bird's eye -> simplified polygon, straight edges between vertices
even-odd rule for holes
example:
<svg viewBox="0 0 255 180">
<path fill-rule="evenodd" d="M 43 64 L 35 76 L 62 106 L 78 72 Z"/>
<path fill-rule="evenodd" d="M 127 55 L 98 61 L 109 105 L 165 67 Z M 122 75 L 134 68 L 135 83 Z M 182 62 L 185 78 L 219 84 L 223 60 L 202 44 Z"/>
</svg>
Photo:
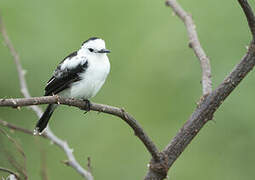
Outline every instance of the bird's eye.
<svg viewBox="0 0 255 180">
<path fill-rule="evenodd" d="M 94 49 L 90 48 L 87 49 L 91 52 L 94 52 Z"/>
</svg>

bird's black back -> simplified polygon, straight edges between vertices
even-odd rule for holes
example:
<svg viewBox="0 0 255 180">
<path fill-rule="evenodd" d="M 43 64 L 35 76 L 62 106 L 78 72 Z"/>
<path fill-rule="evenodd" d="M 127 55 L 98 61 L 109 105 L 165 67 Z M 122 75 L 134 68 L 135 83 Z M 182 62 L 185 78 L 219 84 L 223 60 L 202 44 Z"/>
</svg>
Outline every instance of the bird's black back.
<svg viewBox="0 0 255 180">
<path fill-rule="evenodd" d="M 47 84 L 45 88 L 45 96 L 52 95 L 56 94 L 66 89 L 67 88 L 69 88 L 72 83 L 80 80 L 80 78 L 79 74 L 83 72 L 87 69 L 88 65 L 88 61 L 84 61 L 86 62 L 84 63 L 72 68 L 66 68 L 62 70 L 61 67 L 64 61 L 70 58 L 74 58 L 77 54 L 77 51 L 70 54 L 66 57 L 64 59 L 58 66 L 54 72 L 54 74 L 50 79 Z"/>
</svg>

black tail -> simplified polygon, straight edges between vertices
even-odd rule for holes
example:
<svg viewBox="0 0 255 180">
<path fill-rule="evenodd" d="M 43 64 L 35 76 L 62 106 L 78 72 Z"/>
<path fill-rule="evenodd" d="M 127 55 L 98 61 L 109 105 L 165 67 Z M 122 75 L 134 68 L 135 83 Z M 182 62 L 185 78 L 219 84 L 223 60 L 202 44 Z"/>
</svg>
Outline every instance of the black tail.
<svg viewBox="0 0 255 180">
<path fill-rule="evenodd" d="M 45 111 L 37 123 L 35 129 L 34 128 L 34 133 L 35 135 L 39 133 L 40 135 L 42 132 L 46 127 L 48 123 L 50 118 L 54 111 L 57 106 L 56 104 L 49 104 L 46 109 Z"/>
</svg>

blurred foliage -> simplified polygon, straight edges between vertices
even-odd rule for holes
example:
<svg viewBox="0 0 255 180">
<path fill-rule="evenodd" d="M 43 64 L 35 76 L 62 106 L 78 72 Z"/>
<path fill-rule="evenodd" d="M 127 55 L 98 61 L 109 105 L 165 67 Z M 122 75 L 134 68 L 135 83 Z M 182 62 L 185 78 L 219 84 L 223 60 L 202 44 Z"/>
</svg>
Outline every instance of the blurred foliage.
<svg viewBox="0 0 255 180">
<path fill-rule="evenodd" d="M 99 36 L 106 40 L 107 47 L 113 51 L 109 56 L 111 63 L 111 72 L 103 88 L 93 101 L 123 107 L 129 112 L 134 115 L 161 150 L 178 131 L 194 110 L 201 94 L 201 74 L 199 63 L 192 50 L 188 48 L 188 40 L 185 28 L 183 24 L 162 1 L 142 0 L 117 1 L 113 0 L 104 1 L 82 0 L 73 1 L 65 0 L 52 1 L 48 0 L 0 0 L 1 12 L 10 37 L 21 58 L 23 67 L 27 70 L 27 79 L 30 91 L 33 96 L 40 96 L 44 93 L 43 88 L 58 63 L 71 52 L 79 48 L 82 42 L 92 36 Z M 181 156 L 170 170 L 169 175 L 170 179 L 205 179 L 209 180 L 220 179 L 254 179 L 254 173 L 255 152 L 254 109 L 255 75 L 252 71 L 248 76 L 223 104 L 215 115 L 214 120 L 208 123 Z M 85 115 L 79 109 L 68 107 L 61 107 L 54 114 L 50 123 L 52 129 L 58 136 L 68 141 L 80 163 L 85 167 L 88 155 L 92 160 L 93 174 L 96 179 L 119 179 L 124 180 L 141 179 L 145 174 L 150 157 L 142 144 L 134 135 L 131 129 L 119 119 L 108 115 L 91 112 Z M 180 0 L 181 5 L 192 14 L 202 44 L 211 61 L 213 84 L 215 88 L 239 61 L 246 51 L 250 36 L 245 17 L 236 1 L 205 1 L 201 0 L 189 1 Z M 65 155 L 58 147 L 54 146 L 47 140 L 15 132 L 13 136 L 22 144 L 27 158 L 27 168 L 30 179 L 40 179 L 40 147 L 44 148 L 46 152 L 47 171 L 50 179 L 83 179 L 72 168 L 66 167 L 60 162 L 66 159 Z M 0 47 L 1 64 L 0 69 L 0 97 L 21 97 L 17 75 L 13 60 L 5 45 L 1 42 Z M 37 120 L 36 115 L 27 108 L 22 108 L 21 111 L 9 108 L 0 108 L 0 118 L 32 130 Z M 0 154 L 0 166 L 7 165 L 2 154 Z M 251 1 L 253 8 L 255 3 Z"/>
</svg>

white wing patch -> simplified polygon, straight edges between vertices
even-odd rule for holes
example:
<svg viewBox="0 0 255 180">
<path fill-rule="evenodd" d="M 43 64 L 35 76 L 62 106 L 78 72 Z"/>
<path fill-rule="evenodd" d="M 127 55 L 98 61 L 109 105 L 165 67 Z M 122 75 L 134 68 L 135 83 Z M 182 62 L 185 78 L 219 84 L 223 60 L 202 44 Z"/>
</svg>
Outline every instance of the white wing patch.
<svg viewBox="0 0 255 180">
<path fill-rule="evenodd" d="M 84 56 L 77 56 L 79 55 L 76 56 L 71 58 L 67 58 L 62 64 L 61 66 L 61 70 L 70 69 L 72 69 L 76 67 L 80 64 L 84 64 L 86 61 L 86 57 Z"/>
</svg>

